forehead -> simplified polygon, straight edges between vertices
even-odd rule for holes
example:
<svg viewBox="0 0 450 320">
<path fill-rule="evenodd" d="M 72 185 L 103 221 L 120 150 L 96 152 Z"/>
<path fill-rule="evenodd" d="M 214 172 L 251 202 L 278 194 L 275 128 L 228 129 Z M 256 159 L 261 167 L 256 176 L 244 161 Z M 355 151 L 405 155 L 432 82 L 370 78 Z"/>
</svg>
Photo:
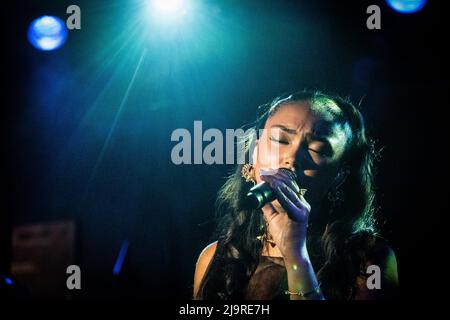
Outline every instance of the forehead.
<svg viewBox="0 0 450 320">
<path fill-rule="evenodd" d="M 287 103 L 280 105 L 276 111 L 269 117 L 266 123 L 266 128 L 270 128 L 275 125 L 282 125 L 290 128 L 296 130 L 298 134 L 302 133 L 306 133 L 329 142 L 334 149 L 342 149 L 351 138 L 351 130 L 347 122 L 343 120 L 342 111 L 333 101 L 329 100 L 324 103 L 311 104 L 310 102 L 299 102 Z"/>
<path fill-rule="evenodd" d="M 310 131 L 313 133 L 327 134 L 334 130 L 337 125 L 342 123 L 342 110 L 334 103 L 330 99 L 331 103 L 317 103 L 313 104 L 307 101 L 303 102 L 302 101 L 289 103 L 285 103 L 277 107 L 276 111 L 268 118 L 267 125 L 276 124 L 289 124 L 294 129 L 298 130 L 300 129 Z"/>
</svg>

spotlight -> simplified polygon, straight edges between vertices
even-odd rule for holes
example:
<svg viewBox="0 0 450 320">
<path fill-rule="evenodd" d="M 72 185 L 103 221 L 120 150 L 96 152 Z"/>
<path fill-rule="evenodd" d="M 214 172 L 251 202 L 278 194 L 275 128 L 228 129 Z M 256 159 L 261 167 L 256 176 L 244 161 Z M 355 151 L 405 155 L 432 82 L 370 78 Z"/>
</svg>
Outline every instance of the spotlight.
<svg viewBox="0 0 450 320">
<path fill-rule="evenodd" d="M 186 13 L 187 9 L 187 0 L 152 0 L 150 4 L 150 9 L 155 17 L 162 17 L 166 19 L 169 18 L 175 18 Z"/>
<path fill-rule="evenodd" d="M 28 39 L 30 42 L 36 49 L 44 51 L 48 51 L 57 49 L 62 46 L 65 42 L 67 38 L 68 32 L 64 22 L 60 19 L 56 17 L 52 16 L 43 16 L 32 21 L 28 30 Z"/>
<path fill-rule="evenodd" d="M 427 1 L 428 0 L 386 0 L 386 1 L 391 8 L 398 12 L 406 14 L 414 13 L 420 11 L 425 5 Z"/>
</svg>

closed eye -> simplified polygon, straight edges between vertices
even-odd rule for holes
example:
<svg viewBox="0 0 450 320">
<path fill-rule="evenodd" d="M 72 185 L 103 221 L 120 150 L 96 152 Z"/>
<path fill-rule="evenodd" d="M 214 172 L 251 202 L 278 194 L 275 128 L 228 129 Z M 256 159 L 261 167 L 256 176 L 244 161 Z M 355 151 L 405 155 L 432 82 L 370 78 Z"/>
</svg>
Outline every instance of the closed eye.
<svg viewBox="0 0 450 320">
<path fill-rule="evenodd" d="M 327 155 L 327 153 L 325 152 L 320 151 L 310 148 L 308 148 L 308 150 L 313 152 L 323 157 L 326 157 Z"/>
<path fill-rule="evenodd" d="M 272 141 L 282 144 L 288 145 L 289 143 L 289 141 L 285 140 L 280 139 L 282 140 L 280 140 L 275 138 L 271 136 L 270 139 Z"/>
</svg>

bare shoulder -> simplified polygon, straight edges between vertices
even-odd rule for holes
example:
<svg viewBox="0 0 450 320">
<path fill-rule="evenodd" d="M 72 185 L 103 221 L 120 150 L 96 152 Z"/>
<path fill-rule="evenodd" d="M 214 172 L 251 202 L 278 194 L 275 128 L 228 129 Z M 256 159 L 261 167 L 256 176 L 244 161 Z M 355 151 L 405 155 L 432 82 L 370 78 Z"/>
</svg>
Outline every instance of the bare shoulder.
<svg viewBox="0 0 450 320">
<path fill-rule="evenodd" d="M 397 275 L 397 265 L 396 256 L 394 251 L 390 245 L 387 240 L 379 236 L 371 236 L 367 243 L 367 247 L 366 264 L 371 265 L 377 265 L 386 270 L 385 275 L 389 277 L 395 276 L 396 279 Z"/>
<path fill-rule="evenodd" d="M 380 237 L 376 237 L 374 248 L 373 260 L 371 261 L 374 265 L 378 265 L 383 271 L 383 277 L 387 283 L 393 286 L 398 286 L 398 281 L 397 260 L 395 252 L 386 240 Z"/>
<path fill-rule="evenodd" d="M 200 254 L 197 263 L 209 262 L 211 260 L 215 253 L 217 246 L 217 241 L 211 243 L 204 248 Z"/>
<path fill-rule="evenodd" d="M 194 297 L 196 297 L 202 280 L 210 263 L 212 260 L 216 251 L 217 245 L 217 241 L 215 241 L 204 248 L 200 254 L 196 264 L 195 270 L 194 281 Z"/>
<path fill-rule="evenodd" d="M 380 282 L 378 290 L 369 290 L 367 283 L 367 278 L 370 274 L 366 274 L 365 277 L 359 277 L 357 284 L 358 289 L 357 299 L 385 299 L 394 298 L 398 287 L 398 280 L 397 259 L 394 251 L 387 241 L 383 238 L 378 236 L 372 236 L 365 239 L 365 247 L 366 251 L 365 258 L 365 271 L 370 270 L 374 270 L 374 265 L 380 272 Z"/>
</svg>

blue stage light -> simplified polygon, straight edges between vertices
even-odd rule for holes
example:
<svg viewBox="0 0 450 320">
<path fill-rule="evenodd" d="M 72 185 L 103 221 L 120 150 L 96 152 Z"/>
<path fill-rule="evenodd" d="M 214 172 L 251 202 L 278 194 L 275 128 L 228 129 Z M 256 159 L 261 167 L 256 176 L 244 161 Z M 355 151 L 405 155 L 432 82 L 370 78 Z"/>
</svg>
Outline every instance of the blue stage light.
<svg viewBox="0 0 450 320">
<path fill-rule="evenodd" d="M 186 0 L 153 0 L 152 3 L 153 9 L 159 13 L 157 14 L 166 14 L 170 15 L 173 14 L 177 14 L 181 12 L 185 9 L 186 4 Z"/>
<path fill-rule="evenodd" d="M 187 14 L 189 10 L 189 2 L 186 0 L 149 0 L 148 5 L 148 11 L 149 11 L 153 21 L 157 21 L 159 23 L 172 23 L 179 20 L 179 19 Z"/>
<path fill-rule="evenodd" d="M 3 280 L 4 280 L 7 285 L 12 286 L 14 283 L 12 279 L 4 275 L 2 275 Z"/>
<path fill-rule="evenodd" d="M 52 16 L 43 16 L 36 19 L 30 24 L 28 31 L 28 38 L 31 44 L 37 49 L 45 51 L 55 50 L 62 46 L 65 42 L 67 38 L 68 32 L 65 23 L 60 19 L 56 17 Z"/>
<path fill-rule="evenodd" d="M 126 240 L 122 242 L 122 243 L 120 251 L 113 269 L 113 275 L 117 276 L 120 274 L 122 267 L 124 261 L 128 250 L 129 244 L 128 240 Z"/>
<path fill-rule="evenodd" d="M 427 1 L 428 0 L 386 0 L 386 1 L 391 8 L 398 12 L 407 14 L 412 13 L 418 12 L 420 10 L 424 7 Z"/>
</svg>

